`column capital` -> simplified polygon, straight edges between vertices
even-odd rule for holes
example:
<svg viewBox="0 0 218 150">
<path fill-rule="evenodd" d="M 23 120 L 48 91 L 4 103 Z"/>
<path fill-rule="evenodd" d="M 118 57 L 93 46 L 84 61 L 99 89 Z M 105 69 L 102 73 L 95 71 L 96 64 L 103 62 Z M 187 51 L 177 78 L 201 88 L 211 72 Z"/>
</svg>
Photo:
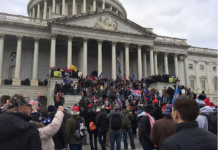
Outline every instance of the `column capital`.
<svg viewBox="0 0 218 150">
<path fill-rule="evenodd" d="M 85 37 L 83 37 L 83 42 L 88 42 L 89 38 Z"/>
<path fill-rule="evenodd" d="M 125 43 L 125 47 L 129 47 L 130 43 Z"/>
<path fill-rule="evenodd" d="M 159 51 L 154 51 L 154 54 L 157 54 L 158 52 Z"/>
<path fill-rule="evenodd" d="M 96 39 L 98 40 L 98 44 L 102 44 L 104 40 L 102 39 Z"/>
<path fill-rule="evenodd" d="M 52 39 L 56 39 L 57 35 L 58 34 L 52 33 L 51 36 Z"/>
<path fill-rule="evenodd" d="M 142 48 L 143 45 L 141 44 L 137 44 L 138 48 Z"/>
<path fill-rule="evenodd" d="M 35 42 L 39 42 L 40 38 L 41 37 L 33 37 L 33 38 Z"/>
<path fill-rule="evenodd" d="M 19 39 L 17 40 L 22 40 L 23 39 L 23 35 L 17 35 L 15 36 Z"/>
<path fill-rule="evenodd" d="M 210 62 L 205 61 L 206 65 L 209 65 Z"/>
<path fill-rule="evenodd" d="M 184 57 L 186 60 L 188 56 L 188 54 L 185 54 Z"/>
<path fill-rule="evenodd" d="M 4 39 L 5 38 L 5 34 L 4 33 L 0 33 L 0 39 Z"/>
<path fill-rule="evenodd" d="M 152 44 L 149 48 L 149 50 L 154 50 L 154 46 Z"/>
<path fill-rule="evenodd" d="M 181 54 L 179 57 L 180 62 L 181 61 L 185 60 L 184 59 L 184 58 Z"/>
<path fill-rule="evenodd" d="M 73 40 L 73 36 L 69 35 L 68 36 L 67 35 L 68 41 L 72 41 Z"/>
<path fill-rule="evenodd" d="M 196 60 L 193 61 L 197 64 L 199 62 Z"/>
<path fill-rule="evenodd" d="M 117 43 L 117 41 L 112 41 L 112 43 L 111 41 L 112 45 L 116 45 Z"/>
<path fill-rule="evenodd" d="M 168 56 L 169 53 L 168 52 L 164 52 L 164 56 Z"/>
<path fill-rule="evenodd" d="M 178 55 L 178 53 L 174 53 L 174 57 L 177 57 Z"/>
</svg>

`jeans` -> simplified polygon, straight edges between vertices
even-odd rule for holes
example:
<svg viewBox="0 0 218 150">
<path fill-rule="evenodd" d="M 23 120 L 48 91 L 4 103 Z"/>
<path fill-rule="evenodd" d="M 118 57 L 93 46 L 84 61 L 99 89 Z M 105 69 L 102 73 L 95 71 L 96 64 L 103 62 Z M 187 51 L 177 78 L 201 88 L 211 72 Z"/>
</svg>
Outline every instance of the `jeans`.
<svg viewBox="0 0 218 150">
<path fill-rule="evenodd" d="M 70 150 L 82 150 L 82 143 L 78 144 L 69 144 Z"/>
<path fill-rule="evenodd" d="M 100 144 L 102 148 L 102 150 L 106 150 L 105 143 L 106 145 L 106 140 L 107 130 L 98 130 L 98 139 Z M 102 137 L 103 135 L 103 139 L 102 141 Z"/>
<path fill-rule="evenodd" d="M 165 103 L 166 105 L 167 101 L 167 96 L 163 96 L 163 103 Z"/>
<path fill-rule="evenodd" d="M 127 132 L 129 134 L 130 142 L 132 150 L 133 149 L 135 149 L 135 146 L 133 136 L 132 128 L 127 128 L 129 129 L 122 129 L 123 138 L 124 144 L 124 149 L 128 149 L 127 136 Z"/>
<path fill-rule="evenodd" d="M 116 150 L 121 150 L 121 133 L 110 133 L 110 150 L 114 150 L 115 140 L 116 142 L 116 146 L 117 146 Z"/>
<path fill-rule="evenodd" d="M 74 95 L 79 95 L 77 93 L 77 89 L 74 89 Z"/>
<path fill-rule="evenodd" d="M 154 147 L 145 146 L 141 146 L 143 147 L 143 150 L 154 150 Z"/>
<path fill-rule="evenodd" d="M 84 138 L 84 146 L 87 142 L 87 134 Z"/>
</svg>

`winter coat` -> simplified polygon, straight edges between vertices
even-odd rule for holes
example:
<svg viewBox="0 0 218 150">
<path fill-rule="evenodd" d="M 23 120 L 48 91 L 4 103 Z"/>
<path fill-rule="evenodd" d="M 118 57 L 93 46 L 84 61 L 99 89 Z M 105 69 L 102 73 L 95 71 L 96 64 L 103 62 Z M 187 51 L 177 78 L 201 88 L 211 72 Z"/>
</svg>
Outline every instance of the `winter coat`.
<svg viewBox="0 0 218 150">
<path fill-rule="evenodd" d="M 80 116 L 86 121 L 86 125 L 88 128 L 88 121 L 87 123 L 88 116 L 91 114 L 87 111 L 89 110 L 83 110 L 85 111 L 81 111 L 79 115 Z"/>
<path fill-rule="evenodd" d="M 57 111 L 57 113 L 55 115 L 54 120 L 53 118 L 52 123 L 44 127 L 40 128 L 38 128 L 41 141 L 42 145 L 42 150 L 55 150 L 55 146 L 52 138 L 59 130 L 61 126 L 64 115 L 62 111 Z"/>
<path fill-rule="evenodd" d="M 161 112 L 161 107 L 157 105 L 155 105 L 154 108 L 154 112 L 153 113 L 155 120 L 158 120 L 163 118 L 162 111 Z"/>
<path fill-rule="evenodd" d="M 131 122 L 133 119 L 133 115 L 126 109 L 122 109 L 122 113 L 124 116 L 125 117 L 127 115 L 129 119 L 128 123 L 128 127 L 123 128 L 125 127 L 121 127 L 124 129 L 127 128 L 131 128 L 132 126 Z"/>
<path fill-rule="evenodd" d="M 112 116 L 118 114 L 119 114 L 121 121 L 124 117 L 123 114 L 118 110 L 113 110 L 115 111 L 111 111 L 110 114 L 107 115 L 107 117 L 109 120 L 110 133 L 120 133 L 122 129 L 121 127 L 119 130 L 113 130 L 111 127 Z"/>
<path fill-rule="evenodd" d="M 89 128 L 90 122 L 94 122 L 95 126 L 96 124 L 96 116 L 94 112 L 92 110 L 89 114 L 87 121 L 88 125 L 87 127 L 88 129 L 88 133 L 91 134 L 97 134 L 98 133 L 98 129 L 97 128 L 94 130 L 90 130 Z M 96 125 L 96 127 L 97 127 L 97 126 Z"/>
<path fill-rule="evenodd" d="M 42 150 L 42 148 L 41 141 L 39 136 L 39 132 L 36 127 L 34 123 L 30 123 L 29 120 L 30 122 L 31 117 L 25 115 L 21 113 L 5 113 L 0 116 L 0 149 L 3 150 Z"/>
<path fill-rule="evenodd" d="M 165 140 L 163 141 L 162 146 L 160 149 L 161 150 L 216 150 L 217 148 L 217 136 L 214 134 L 204 129 L 202 129 L 198 127 L 198 123 L 195 121 L 191 122 L 184 122 L 177 125 L 176 129 L 176 133 Z"/>
<path fill-rule="evenodd" d="M 199 128 L 205 129 L 208 130 L 208 122 L 206 117 L 202 115 L 199 115 L 196 120 L 198 122 Z M 210 115 L 208 114 L 215 111 L 209 106 L 204 106 L 206 107 L 202 107 L 200 110 L 200 113 L 204 113 L 208 115 Z"/>
<path fill-rule="evenodd" d="M 159 146 L 157 147 L 161 147 L 162 142 L 166 139 L 172 135 L 176 133 L 176 125 L 173 120 L 171 116 L 167 115 L 165 116 L 164 117 L 164 118 L 159 120 L 154 123 L 151 133 L 150 137 L 151 141 L 153 144 Z"/>
<path fill-rule="evenodd" d="M 139 117 L 138 121 L 138 129 L 141 136 L 141 142 L 142 146 L 147 146 L 152 147 L 155 145 L 151 142 L 150 137 L 150 132 L 151 134 L 150 128 L 150 124 L 149 119 L 146 113 L 144 112 L 143 112 L 137 116 Z"/>
<path fill-rule="evenodd" d="M 74 136 L 74 134 L 76 126 L 76 120 L 73 118 L 71 118 L 67 120 L 65 132 L 66 138 L 66 143 L 71 144 L 79 143 L 83 143 L 84 142 L 84 138 L 78 139 Z M 77 117 L 76 118 L 80 117 L 79 115 L 79 111 L 78 113 L 74 113 L 72 112 L 73 117 Z M 85 123 L 85 120 L 81 117 L 84 123 Z"/>
<path fill-rule="evenodd" d="M 133 118 L 132 122 L 131 120 L 132 128 L 138 128 L 137 118 L 137 114 L 134 112 L 133 113 L 132 112 Z"/>
<path fill-rule="evenodd" d="M 98 130 L 108 130 L 109 126 L 109 119 L 107 117 L 107 112 L 104 110 L 100 111 L 101 112 L 97 115 L 96 119 L 96 123 Z"/>
<path fill-rule="evenodd" d="M 167 89 L 163 89 L 162 92 L 162 96 L 167 96 Z"/>
</svg>

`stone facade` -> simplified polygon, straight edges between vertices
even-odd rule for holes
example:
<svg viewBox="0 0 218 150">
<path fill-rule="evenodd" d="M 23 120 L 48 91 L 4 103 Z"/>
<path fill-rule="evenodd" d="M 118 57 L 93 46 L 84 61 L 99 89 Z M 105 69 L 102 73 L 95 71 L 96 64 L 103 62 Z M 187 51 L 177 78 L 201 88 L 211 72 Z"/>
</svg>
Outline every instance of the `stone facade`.
<svg viewBox="0 0 218 150">
<path fill-rule="evenodd" d="M 140 80 L 144 74 L 146 76 L 165 73 L 178 76 L 181 84 L 192 88 L 198 95 L 204 90 L 211 99 L 217 104 L 217 88 L 215 85 L 215 80 L 217 83 L 217 50 L 193 47 L 187 44 L 185 39 L 174 38 L 155 35 L 151 29 L 142 27 L 131 21 L 126 18 L 126 11 L 118 0 L 111 1 L 91 0 L 76 1 L 54 0 L 41 1 L 37 0 L 30 0 L 28 7 L 28 12 L 30 17 L 19 16 L 0 13 L 0 80 L 13 78 L 13 86 L 0 85 L 0 96 L 13 94 L 13 93 L 25 91 L 29 95 L 36 95 L 41 89 L 38 85 L 38 79 L 42 81 L 46 79 L 48 72 L 49 74 L 48 66 L 54 66 L 58 68 L 68 67 L 72 64 L 77 67 L 79 71 L 83 72 L 84 76 L 89 75 L 92 71 L 97 71 L 99 75 L 103 70 L 103 77 L 107 75 L 115 79 L 117 74 L 122 77 L 134 74 Z M 47 104 L 52 104 L 53 88 L 55 80 L 49 82 L 48 88 L 43 87 L 42 95 L 48 99 Z M 31 80 L 31 88 L 20 86 L 20 81 L 28 78 Z M 90 6 L 90 12 L 85 12 L 83 8 L 81 13 L 76 13 L 78 5 L 85 6 Z M 117 57 L 121 58 L 121 73 L 118 73 L 117 63 Z M 69 5 L 72 3 L 72 15 L 67 14 Z M 10 58 L 12 53 L 16 53 L 16 58 L 12 61 Z M 66 6 L 61 14 L 60 5 Z M 42 12 L 46 10 L 46 6 L 48 11 L 47 17 Z M 42 13 L 36 13 L 39 9 Z M 7 90 L 3 90 L 5 86 Z"/>
</svg>

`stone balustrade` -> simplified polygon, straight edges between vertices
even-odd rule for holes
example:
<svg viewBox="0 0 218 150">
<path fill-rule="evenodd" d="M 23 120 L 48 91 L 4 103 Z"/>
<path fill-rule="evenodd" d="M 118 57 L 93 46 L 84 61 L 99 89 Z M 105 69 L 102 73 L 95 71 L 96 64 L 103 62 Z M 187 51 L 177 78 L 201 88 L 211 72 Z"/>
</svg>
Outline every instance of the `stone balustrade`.
<svg viewBox="0 0 218 150">
<path fill-rule="evenodd" d="M 186 39 L 173 38 L 169 37 L 161 36 L 159 36 L 154 40 L 157 41 L 169 42 L 172 43 L 183 44 L 187 45 Z"/>
<path fill-rule="evenodd" d="M 47 26 L 47 20 L 37 18 L 33 18 L 19 15 L 8 14 L 4 13 L 0 13 L 0 20 L 4 20 L 16 22 L 26 23 L 31 24 L 35 24 L 37 23 L 39 25 Z"/>
<path fill-rule="evenodd" d="M 193 52 L 205 52 L 214 53 L 215 54 L 216 53 L 217 55 L 218 51 L 217 49 L 200 48 L 198 47 L 190 47 L 188 50 L 188 51 Z"/>
</svg>

